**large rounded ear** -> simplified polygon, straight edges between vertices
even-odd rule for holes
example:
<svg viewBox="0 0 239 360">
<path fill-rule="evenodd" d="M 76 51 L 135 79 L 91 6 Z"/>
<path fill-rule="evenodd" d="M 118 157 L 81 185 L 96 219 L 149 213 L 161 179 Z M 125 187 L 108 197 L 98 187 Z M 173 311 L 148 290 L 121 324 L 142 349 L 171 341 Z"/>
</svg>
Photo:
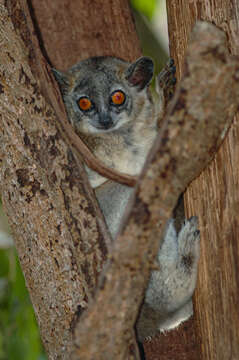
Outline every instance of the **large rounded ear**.
<svg viewBox="0 0 239 360">
<path fill-rule="evenodd" d="M 136 62 L 132 63 L 126 71 L 126 78 L 131 86 L 133 86 L 137 87 L 139 91 L 145 88 L 150 82 L 153 76 L 154 66 L 152 59 L 148 57 L 142 57 L 138 59 L 137 58 Z"/>
<path fill-rule="evenodd" d="M 58 83 L 62 93 L 66 92 L 69 86 L 69 80 L 67 74 L 58 70 L 57 70 L 54 68 L 51 69 L 53 73 L 55 78 Z"/>
</svg>

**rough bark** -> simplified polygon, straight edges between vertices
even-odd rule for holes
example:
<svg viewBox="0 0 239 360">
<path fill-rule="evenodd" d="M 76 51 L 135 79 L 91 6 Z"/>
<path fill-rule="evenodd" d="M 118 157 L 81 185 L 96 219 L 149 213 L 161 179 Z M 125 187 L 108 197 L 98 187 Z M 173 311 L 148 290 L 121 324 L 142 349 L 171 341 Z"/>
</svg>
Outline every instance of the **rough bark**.
<svg viewBox="0 0 239 360">
<path fill-rule="evenodd" d="M 28 3 L 24 0 L 19 0 L 19 3 L 23 12 L 19 11 L 18 2 L 12 1 L 7 1 L 7 5 L 8 9 L 19 35 L 27 46 L 32 58 L 31 61 L 31 70 L 40 83 L 41 87 L 41 91 L 44 96 L 49 99 L 56 110 L 59 120 L 63 129 L 63 133 L 68 137 L 68 141 L 72 144 L 75 150 L 79 155 L 84 157 L 84 162 L 92 169 L 104 176 L 110 179 L 132 187 L 136 184 L 137 178 L 126 174 L 123 174 L 112 169 L 106 167 L 102 161 L 94 156 L 83 142 L 76 134 L 70 124 L 67 120 L 62 102 L 59 98 L 59 91 L 57 98 L 55 93 L 52 94 L 52 89 L 47 86 L 46 76 L 48 77 L 46 71 L 50 71 L 50 68 L 45 59 L 42 55 L 42 51 L 39 47 L 39 39 L 41 39 L 41 34 L 39 28 L 38 23 L 34 24 L 31 16 L 35 17 L 33 8 L 29 8 Z M 68 12 L 63 11 L 63 16 L 65 20 L 68 18 L 68 22 L 72 22 L 71 10 L 69 7 Z M 63 52 L 64 48 L 62 50 L 62 59 L 66 61 L 67 57 Z M 54 13 L 54 10 L 52 14 L 53 19 L 57 18 Z M 41 3 L 40 9 L 45 4 Z M 43 47 L 44 53 L 47 50 Z M 60 7 L 60 11 L 65 8 Z M 25 14 L 25 19 L 23 19 L 23 14 Z M 60 42 L 62 42 L 62 37 L 60 37 Z M 51 10 L 56 9 L 54 6 Z M 113 9 L 109 8 L 109 12 Z M 69 43 L 69 39 L 65 39 Z M 46 45 L 50 45 L 48 41 Z M 46 26 L 42 29 L 45 30 Z M 51 47 L 49 50 L 52 51 Z M 42 26 L 46 24 L 43 23 Z"/>
<path fill-rule="evenodd" d="M 188 321 L 184 322 L 176 329 L 171 330 L 158 335 L 152 339 L 148 340 L 145 340 L 144 345 L 146 360 L 199 360 L 199 355 L 198 340 L 195 333 L 194 328 L 194 319 L 192 316 Z"/>
<path fill-rule="evenodd" d="M 0 82 L 0 105 L 1 109 L 0 136 L 1 171 L 0 176 L 1 197 L 10 222 L 21 264 L 41 331 L 42 340 L 50 358 L 64 358 L 67 349 L 72 347 L 72 324 L 77 314 L 85 307 L 94 290 L 100 272 L 107 255 L 110 241 L 104 228 L 104 223 L 81 163 L 73 154 L 60 131 L 56 127 L 57 119 L 51 106 L 44 98 L 39 90 L 40 86 L 32 74 L 36 69 L 36 57 L 25 22 L 25 16 L 18 3 L 11 3 L 12 7 L 11 15 L 14 22 L 13 26 L 6 7 L 0 2 L 0 35 L 1 39 Z M 46 70 L 46 63 L 41 63 L 43 76 L 39 79 L 53 89 L 52 80 Z M 53 98 L 56 94 L 53 90 Z"/>
<path fill-rule="evenodd" d="M 101 286 L 97 293 L 96 300 L 82 316 L 76 327 L 76 344 L 80 347 L 72 354 L 72 358 L 94 359 L 101 354 L 101 359 L 127 359 L 129 355 L 126 345 L 129 341 L 131 336 L 130 330 L 134 324 L 144 288 L 158 248 L 158 241 L 165 223 L 177 201 L 179 195 L 187 185 L 202 169 L 212 157 L 228 127 L 224 121 L 228 113 L 231 118 L 237 109 L 238 79 L 238 72 L 239 66 L 237 61 L 230 61 L 226 50 L 224 34 L 208 23 L 200 23 L 193 33 L 193 41 L 189 47 L 184 76 L 177 90 L 168 115 L 164 120 L 160 134 L 150 155 L 134 197 L 134 206 L 130 216 L 126 213 L 127 225 L 115 243 L 108 265 L 101 280 Z M 234 87 L 236 98 L 231 94 Z"/>
<path fill-rule="evenodd" d="M 83 0 L 43 1 L 32 0 L 32 8 L 35 14 L 45 49 L 49 59 L 53 66 L 63 70 L 68 68 L 80 60 L 93 56 L 109 55 L 116 56 L 132 61 L 141 55 L 139 43 L 131 13 L 128 0 L 112 0 L 106 1 L 102 0 L 98 0 L 91 3 L 87 0 Z M 62 54 L 67 54 L 67 56 L 62 56 Z"/>
<path fill-rule="evenodd" d="M 239 261 L 239 221 L 238 214 L 239 194 L 238 190 L 239 180 L 239 118 L 237 114 L 222 146 L 211 165 L 191 184 L 185 195 L 185 203 L 188 215 L 196 214 L 199 218 L 201 237 L 201 260 L 199 269 L 199 280 L 195 300 L 198 337 L 201 341 L 201 358 L 204 360 L 208 359 L 212 360 L 237 359 L 239 351 L 239 318 L 238 314 L 239 298 L 238 265 Z M 168 13 L 171 55 L 175 58 L 179 69 L 179 74 L 182 74 L 182 66 L 184 55 L 191 29 L 197 19 L 207 20 L 212 22 L 225 31 L 228 40 L 227 44 L 230 52 L 235 55 L 239 55 L 239 6 L 238 1 L 232 0 L 203 1 L 199 0 L 190 1 L 184 0 L 169 0 L 168 5 Z"/>
<path fill-rule="evenodd" d="M 3 173 L 1 180 L 1 194 L 15 235 L 15 239 L 20 260 L 37 317 L 44 345 L 50 358 L 67 358 L 72 344 L 72 331 L 75 320 L 86 306 L 98 279 L 98 275 L 106 258 L 110 242 L 101 213 L 93 196 L 79 158 L 75 154 L 75 146 L 66 138 L 64 130 L 60 125 L 63 121 L 67 124 L 64 107 L 58 90 L 49 72 L 49 67 L 42 55 L 38 43 L 37 33 L 32 25 L 26 1 L 13 1 L 0 2 L 2 11 L 1 44 L 2 55 L 1 62 L 1 85 L 9 83 L 9 88 L 1 87 L 2 101 L 1 108 L 10 103 L 10 110 L 6 117 L 3 110 L 4 121 L 10 116 L 11 120 L 0 125 L 5 137 L 1 137 Z M 130 53 L 127 49 L 128 30 L 133 24 L 128 7 L 128 14 L 123 19 L 128 23 L 121 41 L 126 49 L 125 56 Z M 107 16 L 101 18 L 102 22 L 117 21 L 119 13 L 111 5 Z M 25 183 L 19 184 L 14 171 L 22 167 L 21 160 L 24 159 L 26 172 L 19 175 L 25 175 Z M 12 161 L 12 173 L 7 177 L 8 172 L 4 173 L 5 168 L 9 168 L 7 154 Z M 31 206 L 24 208 L 25 202 L 19 199 L 25 194 Z M 46 194 L 46 199 L 39 207 L 38 196 Z M 14 184 L 14 192 L 11 198 L 8 194 L 11 190 L 11 180 Z M 31 185 L 36 203 L 31 202 Z M 134 50 L 137 58 L 136 34 L 134 40 Z M 17 119 L 19 126 L 15 126 L 18 111 L 23 117 Z M 52 212 L 58 212 L 55 216 L 58 222 L 56 226 Z M 72 24 L 71 13 L 68 13 L 68 23 Z M 112 41 L 117 56 L 118 46 Z M 43 227 L 42 213 L 47 222 Z M 12 151 L 6 152 L 9 143 Z M 16 95 L 16 91 L 21 94 L 20 100 Z M 27 173 L 28 166 L 34 173 Z M 61 61 L 65 58 L 61 50 Z M 53 104 L 57 119 L 51 106 Z M 7 6 L 8 14 L 2 3 Z M 16 144 L 16 148 L 12 146 L 12 142 Z M 60 67 L 55 61 L 54 66 Z M 122 8 L 126 5 L 122 2 Z M 10 18 L 14 25 L 13 29 Z M 91 198 L 92 204 L 88 203 Z M 18 138 L 19 142 L 13 139 Z M 65 11 L 64 6 L 61 11 Z"/>
</svg>

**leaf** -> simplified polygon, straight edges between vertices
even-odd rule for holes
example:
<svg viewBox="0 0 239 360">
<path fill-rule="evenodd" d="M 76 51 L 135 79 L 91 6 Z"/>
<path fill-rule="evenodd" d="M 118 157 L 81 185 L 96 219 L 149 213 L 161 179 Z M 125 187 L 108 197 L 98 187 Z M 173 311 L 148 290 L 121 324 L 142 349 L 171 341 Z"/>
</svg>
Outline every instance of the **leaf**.
<svg viewBox="0 0 239 360">
<path fill-rule="evenodd" d="M 151 19 L 154 13 L 156 7 L 157 1 L 158 0 L 131 0 L 131 3 L 134 8 L 140 12 L 141 12 L 150 19 Z"/>
</svg>

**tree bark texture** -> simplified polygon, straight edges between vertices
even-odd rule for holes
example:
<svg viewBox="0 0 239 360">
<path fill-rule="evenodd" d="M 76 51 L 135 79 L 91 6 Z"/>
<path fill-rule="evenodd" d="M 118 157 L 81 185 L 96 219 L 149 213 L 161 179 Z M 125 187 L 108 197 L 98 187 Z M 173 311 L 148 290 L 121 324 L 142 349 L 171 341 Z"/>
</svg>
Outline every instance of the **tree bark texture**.
<svg viewBox="0 0 239 360">
<path fill-rule="evenodd" d="M 195 215 L 199 217 L 201 237 L 201 258 L 199 268 L 199 280 L 195 300 L 198 338 L 201 339 L 201 359 L 216 360 L 237 359 L 239 352 L 239 283 L 238 278 L 239 250 L 239 220 L 238 216 L 239 206 L 239 124 L 239 118 L 237 114 L 222 146 L 211 164 L 190 186 L 185 195 L 185 203 L 188 216 Z M 227 38 L 227 45 L 231 54 L 239 55 L 239 3 L 235 0 L 204 1 L 200 0 L 189 1 L 185 0 L 171 0 L 167 2 L 168 12 L 170 43 L 171 55 L 176 61 L 180 77 L 183 70 L 183 61 L 191 30 L 193 25 L 197 19 L 206 20 L 212 22 L 225 31 Z"/>
<path fill-rule="evenodd" d="M 109 263 L 103 274 L 101 286 L 96 295 L 96 300 L 82 316 L 81 321 L 77 323 L 75 332 L 79 348 L 72 354 L 72 358 L 95 359 L 100 352 L 102 359 L 127 359 L 128 355 L 126 347 L 131 335 L 130 330 L 134 324 L 148 275 L 153 266 L 154 257 L 158 249 L 158 243 L 165 223 L 177 201 L 179 195 L 187 185 L 202 169 L 212 156 L 222 139 L 227 127 L 222 119 L 226 113 L 233 115 L 237 107 L 237 97 L 232 101 L 231 95 L 232 87 L 238 88 L 238 60 L 230 62 L 225 44 L 226 39 L 223 33 L 207 23 L 200 23 L 194 31 L 186 62 L 186 70 L 171 105 L 168 115 L 164 120 L 159 136 L 152 150 L 135 194 L 133 211 L 126 215 L 127 225 L 123 227 L 122 234 L 118 238 L 112 251 Z M 225 87 L 229 90 L 230 94 L 225 95 Z M 220 137 L 216 136 L 216 128 Z M 219 123 L 224 125 L 219 129 Z M 215 119 L 215 110 L 218 115 Z M 234 81 L 228 79 L 232 77 Z"/>
<path fill-rule="evenodd" d="M 99 273 L 106 258 L 111 241 L 107 233 L 102 215 L 99 209 L 81 163 L 81 159 L 75 156 L 72 147 L 68 146 L 64 131 L 60 126 L 59 118 L 66 118 L 64 107 L 57 87 L 49 71 L 49 67 L 42 56 L 35 30 L 31 22 L 28 5 L 24 0 L 20 1 L 0 1 L 1 11 L 1 163 L 1 196 L 14 234 L 19 257 L 39 325 L 43 342 L 50 359 L 68 358 L 73 347 L 72 338 L 75 321 L 87 305 L 97 282 Z M 101 18 L 102 21 L 116 21 L 118 12 L 109 15 Z M 129 44 L 125 40 L 130 24 L 128 24 L 124 34 L 123 44 Z M 71 13 L 68 13 L 68 23 L 72 24 Z M 128 7 L 129 22 L 133 25 Z M 54 66 L 61 67 L 61 64 L 54 61 Z M 63 51 L 60 60 L 66 58 Z M 64 6 L 60 15 L 66 12 Z M 137 50 L 135 35 L 134 45 Z M 53 106 L 58 118 L 54 115 Z M 68 62 L 66 67 L 73 64 Z M 79 56 L 74 62 L 80 60 Z"/>
<path fill-rule="evenodd" d="M 124 58 L 131 62 L 141 55 L 139 41 L 135 29 L 134 23 L 130 9 L 128 0 L 108 0 L 110 1 L 99 0 L 89 3 L 89 0 L 80 0 L 44 1 L 32 0 L 32 8 L 40 30 L 41 38 L 49 60 L 52 65 L 58 69 L 65 70 L 82 59 L 94 56 L 109 55 Z M 67 53 L 67 57 L 62 55 Z"/>
<path fill-rule="evenodd" d="M 40 91 L 40 85 L 33 76 L 38 62 L 29 31 L 25 22 L 26 16 L 17 2 L 8 3 L 9 13 L 1 1 L 0 6 L 0 34 L 1 40 L 0 91 L 1 123 L 0 127 L 1 147 L 0 151 L 1 165 L 0 183 L 1 187 L 1 197 L 11 225 L 20 261 L 40 328 L 42 339 L 50 359 L 63 358 L 72 346 L 72 325 L 76 316 L 86 307 L 95 287 L 100 272 L 107 255 L 110 240 L 105 241 L 104 222 L 80 160 L 74 157 L 61 132 L 56 127 L 57 121 L 53 108 L 45 99 Z M 46 70 L 46 63 L 39 61 L 44 73 L 40 79 L 42 83 L 48 84 L 49 89 L 53 89 L 53 81 Z M 52 97 L 57 96 L 53 90 Z"/>
</svg>

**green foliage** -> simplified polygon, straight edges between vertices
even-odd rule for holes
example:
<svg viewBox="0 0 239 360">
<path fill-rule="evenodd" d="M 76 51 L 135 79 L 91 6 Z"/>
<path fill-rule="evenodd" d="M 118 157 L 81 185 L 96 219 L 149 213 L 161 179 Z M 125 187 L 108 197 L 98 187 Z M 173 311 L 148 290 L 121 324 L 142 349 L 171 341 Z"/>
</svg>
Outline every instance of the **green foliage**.
<svg viewBox="0 0 239 360">
<path fill-rule="evenodd" d="M 131 0 L 131 3 L 134 8 L 140 12 L 141 12 L 150 19 L 151 19 L 154 13 L 157 1 L 158 0 Z"/>
<path fill-rule="evenodd" d="M 21 271 L 17 256 L 14 249 L 10 249 L 8 250 L 0 250 L 0 360 L 16 360 L 20 359 L 29 360 L 46 360 L 40 340 L 39 333 L 33 310 L 25 285 L 25 281 Z"/>
</svg>

